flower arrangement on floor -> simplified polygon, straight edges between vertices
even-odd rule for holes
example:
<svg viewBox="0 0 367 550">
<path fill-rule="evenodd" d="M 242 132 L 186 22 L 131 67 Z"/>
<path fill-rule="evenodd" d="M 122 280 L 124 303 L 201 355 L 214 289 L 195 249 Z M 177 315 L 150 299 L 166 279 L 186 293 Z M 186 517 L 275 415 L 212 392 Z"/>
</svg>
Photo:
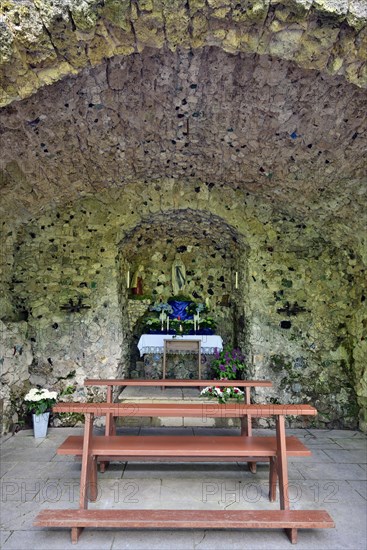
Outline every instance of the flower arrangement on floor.
<svg viewBox="0 0 367 550">
<path fill-rule="evenodd" d="M 226 403 L 230 399 L 234 399 L 238 401 L 244 401 L 244 392 L 237 387 L 226 387 L 215 386 L 211 387 L 207 387 L 202 390 L 199 397 L 205 397 L 211 399 L 217 399 L 219 403 Z"/>
<path fill-rule="evenodd" d="M 24 397 L 28 411 L 35 415 L 39 415 L 51 410 L 52 407 L 56 402 L 58 394 L 56 391 L 50 391 L 47 389 L 32 388 Z"/>
<path fill-rule="evenodd" d="M 245 357 L 239 349 L 233 349 L 227 345 L 220 353 L 216 348 L 214 355 L 215 358 L 210 365 L 215 377 L 221 379 L 225 378 L 228 379 L 240 379 L 248 372 L 248 368 L 245 362 Z"/>
</svg>

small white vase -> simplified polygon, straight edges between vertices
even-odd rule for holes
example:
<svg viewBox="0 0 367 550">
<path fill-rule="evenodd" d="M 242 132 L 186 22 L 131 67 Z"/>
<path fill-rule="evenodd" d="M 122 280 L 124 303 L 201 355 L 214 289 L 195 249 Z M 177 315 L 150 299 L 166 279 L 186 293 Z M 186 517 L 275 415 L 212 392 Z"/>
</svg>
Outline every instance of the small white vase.
<svg viewBox="0 0 367 550">
<path fill-rule="evenodd" d="M 34 414 L 32 415 L 33 419 L 33 423 L 34 437 L 37 438 L 42 438 L 46 437 L 47 433 L 49 418 L 50 414 L 51 413 L 48 412 L 41 414 Z"/>
</svg>

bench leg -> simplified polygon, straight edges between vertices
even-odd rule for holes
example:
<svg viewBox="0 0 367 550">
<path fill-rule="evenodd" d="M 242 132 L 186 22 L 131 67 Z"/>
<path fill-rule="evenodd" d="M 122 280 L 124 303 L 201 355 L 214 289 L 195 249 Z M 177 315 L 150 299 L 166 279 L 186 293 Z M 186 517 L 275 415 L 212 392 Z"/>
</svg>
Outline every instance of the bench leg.
<svg viewBox="0 0 367 550">
<path fill-rule="evenodd" d="M 109 462 L 107 461 L 103 461 L 99 463 L 99 468 L 101 473 L 104 473 L 107 468 L 108 468 L 109 464 Z"/>
<path fill-rule="evenodd" d="M 290 505 L 288 489 L 288 478 L 287 459 L 286 448 L 285 425 L 285 419 L 284 415 L 278 415 L 276 422 L 277 451 L 277 457 L 276 457 L 279 485 L 280 509 L 283 510 L 290 510 Z"/>
<path fill-rule="evenodd" d="M 253 474 L 256 474 L 257 469 L 257 465 L 256 462 L 250 462 L 246 463 L 248 464 L 249 471 Z"/>
<path fill-rule="evenodd" d="M 71 540 L 72 544 L 77 544 L 78 540 L 80 535 L 83 530 L 83 527 L 74 527 L 76 528 L 71 528 Z"/>
<path fill-rule="evenodd" d="M 270 457 L 269 479 L 269 501 L 273 503 L 276 499 L 277 476 L 277 467 L 276 458 L 274 457 Z"/>
<path fill-rule="evenodd" d="M 297 528 L 287 528 L 284 530 L 289 539 L 292 544 L 296 544 L 297 542 L 298 536 L 298 532 Z"/>
<path fill-rule="evenodd" d="M 97 471 L 97 458 L 98 457 L 94 456 L 91 459 L 89 469 L 88 495 L 88 497 L 91 502 L 95 502 L 97 500 L 98 494 Z"/>
<path fill-rule="evenodd" d="M 105 435 L 107 436 L 116 435 L 116 422 L 113 414 L 110 413 L 106 415 Z M 107 390 L 107 403 L 113 403 L 113 387 L 108 385 Z M 101 473 L 104 473 L 106 468 L 108 467 L 109 463 L 108 461 L 100 462 L 100 469 Z"/>
<path fill-rule="evenodd" d="M 252 418 L 249 414 L 241 417 L 241 436 L 247 436 L 252 437 Z M 246 386 L 245 391 L 245 404 L 251 404 L 250 393 L 250 388 Z M 256 474 L 257 466 L 256 462 L 248 462 L 248 468 L 251 473 Z"/>
<path fill-rule="evenodd" d="M 88 504 L 89 490 L 91 471 L 92 465 L 94 458 L 90 453 L 90 444 L 92 435 L 93 427 L 93 423 L 94 415 L 91 413 L 85 413 L 85 421 L 83 443 L 82 459 L 80 483 L 79 509 L 87 509 Z"/>
</svg>

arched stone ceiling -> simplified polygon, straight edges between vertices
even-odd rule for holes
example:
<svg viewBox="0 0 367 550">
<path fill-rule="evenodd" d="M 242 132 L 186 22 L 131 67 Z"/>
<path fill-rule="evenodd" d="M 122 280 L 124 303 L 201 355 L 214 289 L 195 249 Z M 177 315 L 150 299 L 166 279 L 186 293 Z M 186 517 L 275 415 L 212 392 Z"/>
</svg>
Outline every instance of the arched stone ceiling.
<svg viewBox="0 0 367 550">
<path fill-rule="evenodd" d="M 293 61 L 301 67 L 344 76 L 348 80 L 362 87 L 367 85 L 366 53 L 367 49 L 367 6 L 365 0 L 192 0 L 39 0 L 4 0 L 1 5 L 1 24 L 0 59 L 2 82 L 1 105 L 29 96 L 41 87 L 71 74 L 76 74 L 83 68 L 99 65 L 105 58 L 141 52 L 147 47 L 174 50 L 178 47 L 189 49 L 217 46 L 230 53 L 241 52 L 272 56 Z"/>
<path fill-rule="evenodd" d="M 145 219 L 132 230 L 126 233 L 120 243 L 119 247 L 125 257 L 132 259 L 137 263 L 144 259 L 150 246 L 154 243 L 158 236 L 166 240 L 167 244 L 173 243 L 179 253 L 182 247 L 187 248 L 187 242 L 192 247 L 208 248 L 214 252 L 217 251 L 233 261 L 237 258 L 244 247 L 241 237 L 237 232 L 220 218 L 209 213 L 192 211 L 192 209 L 183 209 L 179 211 L 173 210 L 154 214 Z"/>
<path fill-rule="evenodd" d="M 218 48 L 207 47 L 193 51 L 180 50 L 176 52 L 145 49 L 142 53 L 115 57 L 92 69 L 84 69 L 80 74 L 43 88 L 34 96 L 4 108 L 1 114 L 1 128 L 3 137 L 1 207 L 3 218 L 20 222 L 51 206 L 107 190 L 123 192 L 125 184 L 144 181 L 147 185 L 167 179 L 182 180 L 199 189 L 202 181 L 208 188 L 237 189 L 243 196 L 249 193 L 272 205 L 275 212 L 286 212 L 301 219 L 313 219 L 326 231 L 326 226 L 339 223 L 347 227 L 349 237 L 363 230 L 366 129 L 366 92 L 346 82 L 344 78 L 301 69 L 291 62 L 252 54 L 229 54 Z"/>
</svg>

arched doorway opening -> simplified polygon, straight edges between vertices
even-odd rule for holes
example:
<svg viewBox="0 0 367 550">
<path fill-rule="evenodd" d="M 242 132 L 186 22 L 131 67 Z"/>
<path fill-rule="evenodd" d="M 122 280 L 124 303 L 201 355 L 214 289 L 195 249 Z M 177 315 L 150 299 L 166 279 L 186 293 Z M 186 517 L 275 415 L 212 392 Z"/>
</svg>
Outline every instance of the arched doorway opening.
<svg viewBox="0 0 367 550">
<path fill-rule="evenodd" d="M 245 323 L 242 307 L 247 277 L 247 260 L 246 245 L 237 230 L 219 217 L 208 212 L 190 209 L 162 211 L 145 218 L 124 236 L 119 243 L 120 289 L 121 308 L 129 313 L 127 325 L 130 343 L 130 364 L 128 376 L 139 377 L 146 375 L 137 346 L 138 341 L 142 333 L 147 330 L 147 320 L 151 314 L 151 308 L 154 304 L 176 298 L 206 305 L 206 316 L 203 322 L 214 328 L 216 334 L 220 334 L 225 344 L 246 346 Z"/>
</svg>

